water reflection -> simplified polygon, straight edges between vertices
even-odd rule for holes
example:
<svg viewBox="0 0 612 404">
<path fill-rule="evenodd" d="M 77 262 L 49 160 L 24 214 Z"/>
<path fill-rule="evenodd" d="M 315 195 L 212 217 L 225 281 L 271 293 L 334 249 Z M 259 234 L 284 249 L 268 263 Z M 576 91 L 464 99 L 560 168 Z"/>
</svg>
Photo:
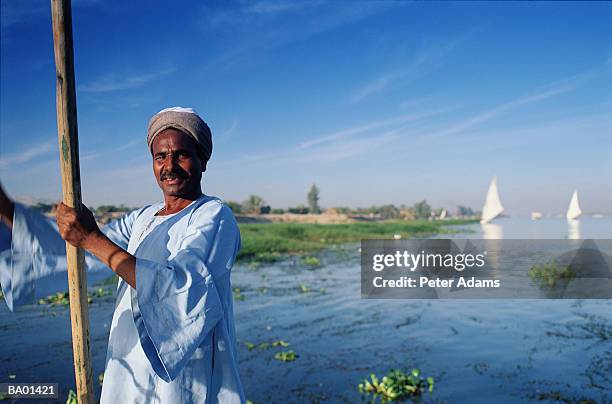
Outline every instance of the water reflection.
<svg viewBox="0 0 612 404">
<path fill-rule="evenodd" d="M 568 239 L 579 239 L 581 238 L 580 225 L 580 221 L 578 220 L 569 220 L 567 221 L 568 225 Z"/>
<path fill-rule="evenodd" d="M 493 239 L 491 240 L 499 239 L 503 239 L 503 230 L 501 225 L 499 224 L 491 223 L 487 223 L 485 224 L 481 224 L 482 231 L 484 240 L 485 239 Z"/>
<path fill-rule="evenodd" d="M 501 247 L 501 241 L 503 238 L 503 229 L 500 224 L 492 223 L 481 224 L 483 236 L 485 240 L 485 245 L 488 256 L 487 262 L 491 267 L 491 272 L 496 273 L 500 268 L 499 251 Z"/>
<path fill-rule="evenodd" d="M 489 224 L 473 224 L 465 227 L 472 231 L 472 233 L 457 236 L 462 238 L 505 239 L 612 239 L 612 216 L 595 219 L 583 216 L 579 220 L 569 221 L 565 218 L 544 218 L 540 220 L 534 221 L 527 217 L 500 218 Z"/>
</svg>

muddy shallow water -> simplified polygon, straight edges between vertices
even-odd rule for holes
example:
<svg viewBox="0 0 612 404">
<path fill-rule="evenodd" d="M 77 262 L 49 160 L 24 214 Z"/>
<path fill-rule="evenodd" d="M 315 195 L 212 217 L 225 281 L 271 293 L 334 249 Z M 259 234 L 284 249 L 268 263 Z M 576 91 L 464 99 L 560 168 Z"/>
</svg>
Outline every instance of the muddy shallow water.
<svg viewBox="0 0 612 404">
<path fill-rule="evenodd" d="M 380 375 L 394 368 L 407 370 L 418 367 L 424 375 L 435 377 L 434 393 L 424 397 L 424 402 L 470 403 L 517 402 L 591 399 L 595 402 L 611 402 L 612 395 L 612 300 L 362 300 L 360 296 L 360 258 L 357 243 L 331 249 L 319 254 L 321 265 L 315 268 L 306 267 L 296 258 L 255 268 L 240 264 L 233 269 L 233 286 L 240 289 L 235 308 L 241 375 L 247 398 L 257 403 L 314 402 L 362 402 L 356 385 L 373 372 Z M 59 382 L 64 401 L 73 381 L 68 308 L 32 305 L 10 314 L 4 305 L 0 309 L 0 381 L 8 381 L 11 374 L 16 382 Z M 111 296 L 97 299 L 91 305 L 91 329 L 95 379 L 103 371 L 107 340 L 114 302 Z M 292 362 L 283 362 L 273 358 L 277 352 L 290 349 L 299 356 Z M 289 342 L 289 347 L 252 347 L 259 344 L 279 340 Z"/>
</svg>

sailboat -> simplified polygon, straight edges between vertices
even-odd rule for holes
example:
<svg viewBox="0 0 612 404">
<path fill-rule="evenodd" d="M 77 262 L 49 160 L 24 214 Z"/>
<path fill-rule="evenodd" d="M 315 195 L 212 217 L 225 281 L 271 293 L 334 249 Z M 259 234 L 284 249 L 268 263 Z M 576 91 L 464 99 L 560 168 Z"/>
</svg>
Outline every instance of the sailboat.
<svg viewBox="0 0 612 404">
<path fill-rule="evenodd" d="M 537 211 L 533 211 L 532 213 L 531 211 L 531 219 L 534 220 L 538 220 L 542 218 L 542 213 Z"/>
<path fill-rule="evenodd" d="M 497 185 L 497 177 L 493 177 L 490 184 L 486 197 L 484 206 L 482 210 L 481 223 L 488 223 L 492 220 L 500 215 L 504 210 L 499 195 Z"/>
<path fill-rule="evenodd" d="M 568 209 L 566 214 L 566 218 L 569 220 L 574 220 L 578 218 L 582 213 L 582 212 L 579 205 L 577 192 L 576 189 L 572 195 Z"/>
</svg>

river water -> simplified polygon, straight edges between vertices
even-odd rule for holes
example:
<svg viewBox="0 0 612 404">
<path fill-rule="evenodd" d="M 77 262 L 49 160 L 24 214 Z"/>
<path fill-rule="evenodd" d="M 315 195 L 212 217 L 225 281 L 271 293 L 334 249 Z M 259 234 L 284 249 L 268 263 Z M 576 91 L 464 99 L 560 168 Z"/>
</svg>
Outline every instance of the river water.
<svg viewBox="0 0 612 404">
<path fill-rule="evenodd" d="M 434 393 L 424 396 L 422 402 L 455 403 L 573 402 L 577 401 L 612 402 L 612 300 L 362 300 L 360 294 L 360 257 L 358 244 L 334 246 L 318 255 L 321 265 L 311 269 L 295 258 L 255 268 L 245 265 L 237 265 L 232 276 L 234 286 L 240 289 L 235 307 L 241 376 L 248 399 L 258 403 L 314 402 L 362 402 L 356 385 L 373 372 L 380 376 L 393 368 L 409 370 L 417 366 L 424 376 L 435 377 Z M 68 308 L 41 306 L 27 307 L 13 314 L 3 306 L 0 310 L 0 379 L 4 382 L 10 374 L 13 381 L 57 381 L 64 396 L 73 385 Z M 478 224 L 459 227 L 468 232 L 452 236 L 476 238 L 612 238 L 612 220 L 584 218 L 579 224 L 579 234 L 565 220 L 549 219 L 533 222 L 529 220 L 503 218 L 495 222 L 494 233 Z M 112 296 L 94 300 L 91 306 L 91 333 L 95 375 L 102 373 L 114 300 Z M 292 363 L 274 359 L 276 352 L 292 349 L 298 356 Z M 279 340 L 289 343 L 288 347 L 264 345 Z"/>
</svg>

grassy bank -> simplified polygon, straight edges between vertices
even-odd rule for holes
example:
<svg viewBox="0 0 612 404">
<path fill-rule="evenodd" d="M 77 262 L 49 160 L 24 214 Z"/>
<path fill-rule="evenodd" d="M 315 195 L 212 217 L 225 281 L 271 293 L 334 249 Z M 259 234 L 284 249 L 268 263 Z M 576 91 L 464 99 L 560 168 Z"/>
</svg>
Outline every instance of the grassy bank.
<svg viewBox="0 0 612 404">
<path fill-rule="evenodd" d="M 319 250 L 337 244 L 353 242 L 357 242 L 363 239 L 373 239 L 392 238 L 396 234 L 400 234 L 404 239 L 419 236 L 454 233 L 455 229 L 450 229 L 446 226 L 474 223 L 476 221 L 462 220 L 447 220 L 445 221 L 396 221 L 341 224 L 272 223 L 266 224 L 244 223 L 240 225 L 242 240 L 242 247 L 238 255 L 238 261 L 263 262 L 272 262 L 278 260 L 284 254 L 292 254 L 299 255 Z"/>
</svg>

